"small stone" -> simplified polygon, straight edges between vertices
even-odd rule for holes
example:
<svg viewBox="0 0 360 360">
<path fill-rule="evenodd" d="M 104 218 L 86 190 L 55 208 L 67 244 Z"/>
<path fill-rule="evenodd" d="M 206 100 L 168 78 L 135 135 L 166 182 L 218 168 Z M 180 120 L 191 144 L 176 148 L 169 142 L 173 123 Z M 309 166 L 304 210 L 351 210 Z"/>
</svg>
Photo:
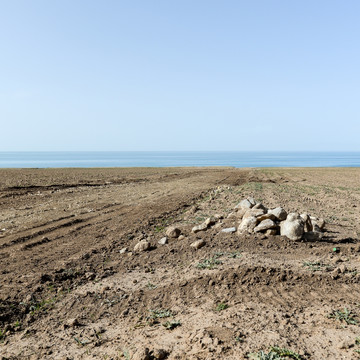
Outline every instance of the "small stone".
<svg viewBox="0 0 360 360">
<path fill-rule="evenodd" d="M 182 240 L 186 238 L 185 237 L 184 235 L 180 235 L 178 238 L 178 240 Z"/>
<path fill-rule="evenodd" d="M 274 236 L 278 234 L 278 229 L 270 229 L 266 231 L 265 234 L 267 236 Z"/>
<path fill-rule="evenodd" d="M 217 221 L 213 218 L 207 218 L 204 222 L 204 224 L 208 227 L 214 225 L 216 222 Z"/>
<path fill-rule="evenodd" d="M 346 265 L 344 264 L 340 265 L 338 268 L 340 273 L 346 273 L 347 269 Z"/>
<path fill-rule="evenodd" d="M 199 249 L 205 245 L 206 243 L 203 239 L 199 239 L 201 240 L 198 240 L 194 242 L 191 244 L 189 245 L 192 247 L 196 249 Z"/>
<path fill-rule="evenodd" d="M 135 360 L 150 360 L 151 358 L 151 356 L 148 348 L 144 348 L 144 349 L 139 350 L 133 355 L 132 359 Z"/>
<path fill-rule="evenodd" d="M 220 220 L 224 218 L 224 216 L 220 214 L 215 214 L 214 217 L 215 219 Z"/>
<path fill-rule="evenodd" d="M 338 348 L 341 349 L 348 349 L 354 346 L 354 342 L 351 340 L 343 340 L 345 341 L 341 341 L 338 345 Z"/>
<path fill-rule="evenodd" d="M 80 325 L 81 325 L 78 319 L 76 318 L 72 318 L 74 319 L 69 319 L 66 324 L 69 327 L 76 327 Z"/>
<path fill-rule="evenodd" d="M 139 242 L 135 245 L 134 250 L 136 252 L 141 252 L 149 250 L 151 245 L 150 244 L 147 240 L 143 240 Z"/>
<path fill-rule="evenodd" d="M 170 227 L 166 230 L 166 236 L 170 238 L 178 238 L 180 236 L 181 232 L 181 230 L 179 228 L 172 226 Z"/>
<path fill-rule="evenodd" d="M 287 217 L 287 212 L 281 207 L 277 207 L 277 208 L 270 210 L 268 210 L 268 214 L 272 214 L 280 221 L 284 221 Z"/>
<path fill-rule="evenodd" d="M 270 219 L 267 219 L 262 221 L 254 228 L 254 232 L 258 232 L 263 231 L 270 229 L 276 228 L 277 225 L 276 225 L 274 221 Z"/>
<path fill-rule="evenodd" d="M 154 359 L 157 360 L 162 360 L 166 358 L 169 354 L 169 352 L 163 349 L 154 349 L 152 353 Z"/>
<path fill-rule="evenodd" d="M 128 248 L 124 247 L 126 248 L 122 248 L 119 252 L 121 254 L 123 254 L 127 252 Z"/>
<path fill-rule="evenodd" d="M 192 228 L 192 232 L 195 233 L 202 231 L 208 230 L 207 229 L 207 225 L 204 223 L 201 224 L 196 226 Z"/>
<path fill-rule="evenodd" d="M 163 245 L 164 245 L 168 243 L 168 241 L 167 237 L 165 237 L 161 238 L 158 242 L 158 244 Z"/>
<path fill-rule="evenodd" d="M 226 233 L 232 233 L 236 232 L 236 227 L 232 227 L 230 228 L 226 228 L 221 230 L 221 232 Z"/>
</svg>

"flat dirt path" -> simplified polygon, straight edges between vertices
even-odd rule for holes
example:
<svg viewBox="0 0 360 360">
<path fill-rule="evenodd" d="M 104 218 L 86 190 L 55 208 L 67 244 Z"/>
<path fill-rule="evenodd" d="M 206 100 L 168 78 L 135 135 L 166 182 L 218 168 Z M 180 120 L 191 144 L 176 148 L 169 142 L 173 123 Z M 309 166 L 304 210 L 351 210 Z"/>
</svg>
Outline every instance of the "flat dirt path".
<svg viewBox="0 0 360 360">
<path fill-rule="evenodd" d="M 260 358 L 260 350 L 268 354 L 274 345 L 294 352 L 291 358 L 314 359 L 357 359 L 360 351 L 360 225 L 360 169 L 244 169 L 222 168 L 132 168 L 128 169 L 1 169 L 0 174 L 0 354 L 5 359 L 230 359 Z M 237 203 L 251 195 L 270 209 L 281 205 L 289 212 L 307 213 L 326 219 L 325 233 L 322 241 L 292 241 L 282 236 L 244 235 L 224 233 L 220 229 L 239 225 L 234 208 Z M 193 234 L 190 229 L 216 213 L 224 218 L 206 231 Z M 180 228 L 184 239 L 168 239 L 166 246 L 158 243 L 172 224 Z M 148 251 L 134 253 L 133 248 L 140 240 L 147 240 L 152 245 Z M 189 245 L 200 238 L 206 245 L 196 250 Z"/>
</svg>

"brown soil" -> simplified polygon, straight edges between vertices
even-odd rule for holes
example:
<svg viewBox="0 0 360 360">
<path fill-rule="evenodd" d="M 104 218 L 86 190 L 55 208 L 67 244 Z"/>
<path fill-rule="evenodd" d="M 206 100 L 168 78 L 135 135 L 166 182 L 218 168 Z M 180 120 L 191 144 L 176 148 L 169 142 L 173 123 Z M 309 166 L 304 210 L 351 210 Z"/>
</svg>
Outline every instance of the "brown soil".
<svg viewBox="0 0 360 360">
<path fill-rule="evenodd" d="M 357 359 L 360 351 L 360 312 L 360 169 L 271 169 L 181 168 L 155 169 L 134 168 L 130 169 L 58 169 L 0 170 L 0 355 L 6 359 L 246 359 L 249 353 L 268 352 L 272 345 L 295 351 L 302 359 Z M 236 216 L 228 216 L 239 201 L 250 195 L 268 207 L 282 206 L 288 211 L 306 212 L 325 219 L 327 223 L 324 238 L 317 242 L 292 241 L 280 236 L 243 235 L 220 233 L 221 229 L 239 225 Z M 191 228 L 213 214 L 224 215 L 221 224 L 196 234 L 191 233 Z M 181 227 L 184 240 L 170 239 L 168 245 L 158 245 L 169 225 Z M 335 311 L 350 310 L 353 324 L 328 316 Z M 142 239 L 147 239 L 152 245 L 150 251 L 134 253 L 132 248 Z M 197 239 L 205 239 L 206 245 L 197 251 L 189 245 Z M 198 268 L 207 259 L 215 262 L 211 269 Z M 163 326 L 168 320 L 174 329 Z"/>
</svg>

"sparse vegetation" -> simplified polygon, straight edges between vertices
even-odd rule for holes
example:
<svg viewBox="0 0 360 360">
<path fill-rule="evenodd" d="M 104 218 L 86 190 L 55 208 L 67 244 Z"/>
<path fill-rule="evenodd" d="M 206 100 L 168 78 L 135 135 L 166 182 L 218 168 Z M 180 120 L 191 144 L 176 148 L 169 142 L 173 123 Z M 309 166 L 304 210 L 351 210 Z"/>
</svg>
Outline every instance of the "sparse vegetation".
<svg viewBox="0 0 360 360">
<path fill-rule="evenodd" d="M 181 326 L 181 322 L 177 320 L 170 320 L 172 321 L 168 321 L 162 324 L 167 330 L 171 330 L 179 326 Z"/>
<path fill-rule="evenodd" d="M 280 348 L 280 347 L 275 346 L 270 348 L 269 352 L 267 352 L 267 353 L 262 350 L 257 353 L 252 353 L 248 354 L 248 358 L 254 360 L 284 360 L 291 359 L 300 360 L 304 359 L 299 354 L 294 352 L 294 351 L 284 348 Z"/>
<path fill-rule="evenodd" d="M 170 310 L 166 309 L 161 309 L 151 310 L 150 308 L 149 313 L 150 311 L 150 316 L 147 318 L 152 319 L 165 318 L 173 316 L 173 314 Z"/>
<path fill-rule="evenodd" d="M 333 311 L 329 316 L 329 318 L 331 318 L 344 322 L 348 325 L 355 325 L 359 322 L 354 318 L 354 316 L 351 311 L 346 308 L 344 308 L 344 311 L 338 310 Z"/>
<path fill-rule="evenodd" d="M 229 306 L 225 303 L 221 303 L 217 304 L 217 305 L 215 309 L 215 311 L 221 311 L 227 309 Z"/>
<path fill-rule="evenodd" d="M 157 286 L 149 282 L 148 281 L 147 288 L 151 290 L 153 289 L 156 289 L 157 287 Z"/>
<path fill-rule="evenodd" d="M 307 267 L 308 270 L 313 271 L 329 270 L 333 269 L 333 266 L 329 264 L 327 264 L 317 261 L 313 262 L 309 261 L 305 261 L 303 264 L 304 267 Z"/>
<path fill-rule="evenodd" d="M 5 330 L 0 329 L 0 342 L 3 342 L 5 339 L 6 335 L 5 334 Z"/>
<path fill-rule="evenodd" d="M 213 269 L 217 267 L 215 266 L 222 264 L 222 263 L 219 259 L 218 261 L 219 256 L 215 254 L 213 257 L 206 259 L 203 260 L 196 265 L 197 268 L 202 269 Z"/>
</svg>

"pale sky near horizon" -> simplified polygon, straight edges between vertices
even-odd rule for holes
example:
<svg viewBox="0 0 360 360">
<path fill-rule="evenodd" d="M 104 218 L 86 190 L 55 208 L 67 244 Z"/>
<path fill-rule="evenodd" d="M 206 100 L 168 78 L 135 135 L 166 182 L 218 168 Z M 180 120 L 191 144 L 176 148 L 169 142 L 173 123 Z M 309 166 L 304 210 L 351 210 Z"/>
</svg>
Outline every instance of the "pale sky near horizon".
<svg viewBox="0 0 360 360">
<path fill-rule="evenodd" d="M 1 132 L 0 151 L 153 150 L 260 150 L 360 151 L 360 1 L 305 0 L 299 1 L 277 0 L 217 0 L 131 0 L 127 1 L 59 0 L 0 0 L 0 110 Z"/>
</svg>

